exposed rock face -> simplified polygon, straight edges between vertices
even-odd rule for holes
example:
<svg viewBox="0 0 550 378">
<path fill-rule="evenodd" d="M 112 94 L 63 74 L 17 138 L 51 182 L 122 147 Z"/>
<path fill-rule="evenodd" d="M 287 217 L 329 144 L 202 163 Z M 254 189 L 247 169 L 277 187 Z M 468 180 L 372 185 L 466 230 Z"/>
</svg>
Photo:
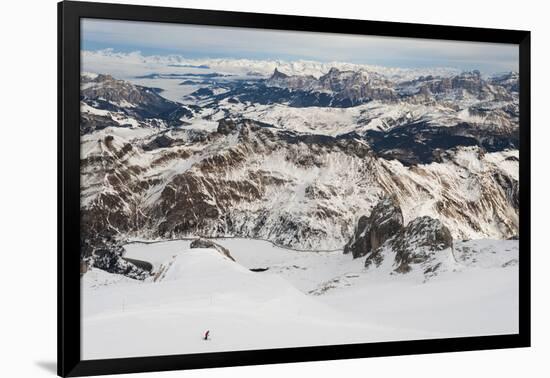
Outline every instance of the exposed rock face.
<svg viewBox="0 0 550 378">
<path fill-rule="evenodd" d="M 518 73 L 510 73 L 485 80 L 477 70 L 466 72 L 450 77 L 443 77 L 428 75 L 419 77 L 410 81 L 394 82 L 377 73 L 363 70 L 350 71 L 331 68 L 328 73 L 318 78 L 312 76 L 288 75 L 282 73 L 276 69 L 274 73 L 266 82 L 267 91 L 272 91 L 270 98 L 274 95 L 289 100 L 290 106 L 318 106 L 349 107 L 375 100 L 388 102 L 399 101 L 418 103 L 424 102 L 445 101 L 474 97 L 482 101 L 513 101 L 518 91 Z M 310 98 L 305 101 L 299 101 L 296 97 L 297 91 L 303 98 L 313 93 L 317 94 L 317 99 Z M 276 89 L 287 89 L 291 92 L 284 92 Z"/>
<path fill-rule="evenodd" d="M 151 263 L 147 261 L 123 257 L 123 260 L 132 264 L 146 272 L 150 273 L 152 272 L 154 268 L 152 264 Z"/>
<path fill-rule="evenodd" d="M 217 132 L 223 135 L 228 135 L 235 131 L 237 129 L 237 125 L 236 124 L 233 120 L 229 119 L 223 119 L 219 121 L 218 125 Z"/>
<path fill-rule="evenodd" d="M 194 118 L 181 127 L 173 128 L 165 120 L 144 118 L 124 108 L 133 97 L 125 95 L 124 85 L 111 78 L 97 78 L 84 85 L 120 85 L 108 102 L 83 96 L 81 132 L 81 223 L 84 242 L 82 259 L 91 259 L 97 249 L 115 251 L 125 237 L 168 238 L 205 236 L 259 238 L 300 250 L 336 250 L 346 244 L 346 252 L 358 256 L 383 256 L 372 253 L 384 247 L 404 220 L 427 214 L 444 222 L 455 238 L 506 238 L 518 234 L 518 198 L 517 107 L 514 102 L 502 103 L 476 102 L 469 95 L 466 109 L 457 101 L 445 102 L 463 94 L 464 88 L 447 89 L 439 103 L 427 103 L 428 113 L 409 114 L 411 95 L 399 100 L 398 125 L 384 121 L 379 128 L 359 123 L 354 131 L 324 134 L 301 129 L 288 128 L 286 103 L 276 107 L 282 118 L 281 125 L 257 111 L 259 119 L 248 118 L 240 104 L 236 111 L 225 107 L 222 96 L 234 96 L 254 110 L 263 98 L 270 104 L 280 104 L 284 97 L 264 98 L 265 81 L 224 83 L 228 92 L 217 91 L 204 102 L 185 106 L 194 112 Z M 395 105 L 375 101 L 375 108 L 362 105 L 350 123 L 362 118 L 376 120 Z M 507 114 L 507 122 L 517 131 L 508 133 L 506 123 L 484 125 L 457 121 L 455 111 L 466 117 L 489 118 Z M 340 71 L 333 71 L 322 81 L 334 89 L 345 88 L 354 75 Z M 378 200 L 392 193 L 399 207 L 385 205 L 375 210 Z M 435 107 L 450 114 L 442 128 L 441 118 L 428 118 Z M 273 93 L 300 95 L 299 91 L 272 86 Z M 471 75 L 471 84 L 461 83 L 457 85 L 475 90 L 479 75 Z M 325 94 L 334 100 L 334 94 L 312 92 L 306 96 L 320 100 Z M 317 119 L 333 113 L 318 113 L 320 109 L 305 109 Z M 377 77 L 363 71 L 363 79 L 373 86 Z M 129 128 L 121 132 L 109 132 L 116 124 Z M 381 221 L 385 217 L 383 209 L 393 214 L 387 224 Z M 277 80 L 288 80 L 288 75 L 275 75 Z M 438 97 L 426 90 L 432 101 Z M 218 121 L 218 128 L 212 127 L 211 121 Z M 372 215 L 358 218 L 370 210 Z M 425 82 L 442 80 L 432 77 Z M 417 121 L 426 116 L 430 121 Z M 200 127 L 192 127 L 198 119 Z M 349 110 L 337 109 L 344 114 Z"/>
<path fill-rule="evenodd" d="M 90 234 L 104 235 L 121 233 L 138 237 L 165 238 L 196 236 L 235 236 L 267 239 L 278 244 L 298 249 L 328 250 L 340 248 L 353 238 L 345 250 L 361 257 L 386 239 L 377 237 L 386 230 L 373 227 L 373 237 L 357 238 L 365 228 L 368 219 L 361 219 L 360 231 L 354 232 L 354 220 L 367 209 L 373 209 L 379 198 L 394 192 L 404 215 L 416 205 L 410 198 L 432 204 L 432 215 L 451 226 L 456 238 L 485 237 L 508 237 L 517 233 L 516 206 L 517 180 L 498 165 L 513 166 L 519 164 L 512 153 L 499 153 L 492 157 L 477 147 L 446 150 L 440 154 L 437 164 L 407 167 L 397 162 L 379 158 L 367 144 L 356 138 L 344 136 L 314 136 L 264 126 L 254 121 L 225 119 L 219 122 L 218 130 L 202 138 L 190 138 L 184 129 L 170 139 L 159 136 L 127 141 L 117 136 L 86 136 L 88 153 L 81 161 L 82 183 L 82 224 Z M 466 164 L 473 159 L 482 163 L 475 170 Z M 495 219 L 500 226 L 499 234 L 491 234 Z M 319 172 L 310 180 L 312 170 Z M 443 164 L 449 169 L 441 170 L 439 164 Z M 470 193 L 479 193 L 474 199 Z"/>
<path fill-rule="evenodd" d="M 369 217 L 362 216 L 359 220 L 358 225 L 352 238 L 344 247 L 344 253 L 352 253 L 353 257 L 356 258 L 364 256 L 371 252 L 376 250 L 388 240 L 394 237 L 403 228 L 403 215 L 395 197 L 386 197 L 377 204 L 373 209 Z"/>
<path fill-rule="evenodd" d="M 512 92 L 519 92 L 519 74 L 516 72 L 511 72 L 498 75 L 491 78 L 490 81 L 492 84 L 499 85 L 507 89 Z"/>
<path fill-rule="evenodd" d="M 231 255 L 229 250 L 222 246 L 210 240 L 202 238 L 200 238 L 195 240 L 190 244 L 190 248 L 208 248 L 215 249 L 219 252 L 233 261 L 235 261 L 235 260 Z"/>
<path fill-rule="evenodd" d="M 98 115 L 94 114 L 80 113 L 80 128 L 81 134 L 89 133 L 109 127 L 122 127 L 122 125 L 113 120 L 111 117 Z"/>
<path fill-rule="evenodd" d="M 405 93 L 416 100 L 422 98 L 426 100 L 441 100 L 450 99 L 449 96 L 453 96 L 459 98 L 466 96 L 475 96 L 478 100 L 501 101 L 510 101 L 514 98 L 512 92 L 517 92 L 517 78 L 511 75 L 484 80 L 479 71 L 474 70 L 469 72 L 464 72 L 458 75 L 451 77 L 435 77 L 430 75 L 420 77 L 410 82 L 404 82 L 400 84 L 400 88 L 407 88 Z M 415 88 L 411 92 L 410 88 Z"/>
<path fill-rule="evenodd" d="M 354 258 L 366 256 L 365 267 L 380 266 L 386 257 L 393 260 L 394 271 L 398 273 L 407 273 L 412 269 L 411 265 L 417 264 L 422 265 L 427 275 L 435 272 L 439 267 L 435 254 L 452 247 L 452 236 L 450 230 L 438 220 L 427 216 L 418 217 L 404 226 L 402 212 L 395 197 L 386 197 L 375 206 L 369 217 L 362 216 L 359 220 L 354 234 L 344 248 L 344 253 L 352 253 Z"/>
<path fill-rule="evenodd" d="M 96 267 L 112 273 L 123 274 L 131 278 L 142 280 L 150 276 L 149 272 L 123 258 L 124 250 L 122 246 L 124 242 L 112 227 L 106 227 L 103 222 L 108 222 L 110 218 L 114 222 L 120 222 L 123 218 L 122 214 L 116 215 L 116 212 L 110 214 L 105 212 L 104 210 L 95 205 L 93 209 L 81 209 L 80 248 L 80 272 L 81 276 L 87 272 L 90 267 Z"/>
<path fill-rule="evenodd" d="M 139 267 L 131 262 L 122 258 L 123 251 L 122 247 L 113 247 L 109 249 L 105 248 L 96 249 L 93 256 L 93 266 L 109 272 L 111 273 L 122 274 L 128 277 L 142 280 L 150 276 L 148 271 Z"/>
<path fill-rule="evenodd" d="M 164 127 L 178 126 L 183 123 L 179 120 L 183 116 L 192 116 L 192 111 L 186 107 L 166 99 L 159 95 L 157 90 L 133 84 L 127 81 L 118 80 L 109 75 L 99 75 L 93 78 L 81 75 L 81 88 L 80 97 L 81 103 L 90 107 L 114 113 L 120 116 L 118 121 L 114 121 L 112 117 L 99 114 L 81 112 L 81 134 L 108 127 L 128 127 L 132 126 L 129 122 L 141 124 L 145 126 Z"/>
<path fill-rule="evenodd" d="M 168 136 L 163 134 L 150 141 L 149 143 L 144 144 L 142 148 L 146 151 L 150 151 L 161 148 L 165 148 L 170 147 L 176 144 L 178 142 Z"/>
<path fill-rule="evenodd" d="M 411 270 L 411 264 L 420 264 L 428 262 L 433 258 L 434 253 L 444 250 L 448 248 L 452 248 L 453 239 L 449 229 L 438 220 L 424 215 L 413 220 L 391 241 L 391 247 L 395 253 L 396 272 L 404 273 Z"/>
<path fill-rule="evenodd" d="M 343 107 L 349 107 L 376 99 L 389 101 L 397 99 L 397 94 L 393 88 L 394 84 L 390 81 L 373 72 L 368 72 L 363 70 L 355 71 L 341 71 L 336 68 L 331 68 L 329 72 L 317 79 L 313 76 L 287 75 L 275 69 L 274 73 L 266 82 L 267 88 L 271 87 L 317 93 L 318 95 L 325 94 L 330 94 L 327 98 L 332 106 Z M 318 100 L 310 105 L 323 105 L 323 100 L 321 96 L 318 96 Z M 295 101 L 296 106 L 300 104 L 300 101 Z"/>
<path fill-rule="evenodd" d="M 518 180 L 516 180 L 499 172 L 498 172 L 493 175 L 494 179 L 501 187 L 503 191 L 504 191 L 509 202 L 515 209 L 519 209 L 519 184 Z"/>
<path fill-rule="evenodd" d="M 281 72 L 276 68 L 275 69 L 270 79 L 270 80 L 274 81 L 279 80 L 284 80 L 288 78 L 289 76 Z"/>
<path fill-rule="evenodd" d="M 370 130 L 366 132 L 365 139 L 378 155 L 388 160 L 397 159 L 405 165 L 411 165 L 431 163 L 438 160 L 441 152 L 451 150 L 452 146 L 479 146 L 489 152 L 500 151 L 504 149 L 513 149 L 519 147 L 519 135 L 518 130 L 508 132 L 505 128 L 509 126 L 506 122 L 501 123 L 504 130 L 490 130 L 464 123 L 449 127 L 436 127 L 425 122 L 418 122 L 404 126 L 396 127 L 387 132 Z"/>
</svg>

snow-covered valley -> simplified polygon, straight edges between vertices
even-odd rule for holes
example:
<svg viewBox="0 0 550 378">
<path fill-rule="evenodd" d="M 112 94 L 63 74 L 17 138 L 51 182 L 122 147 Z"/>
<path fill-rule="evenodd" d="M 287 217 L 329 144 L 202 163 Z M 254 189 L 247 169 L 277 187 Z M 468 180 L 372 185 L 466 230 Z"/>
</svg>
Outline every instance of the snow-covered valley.
<svg viewBox="0 0 550 378">
<path fill-rule="evenodd" d="M 152 277 L 142 281 L 92 268 L 82 278 L 82 305 L 83 317 L 82 340 L 82 358 L 89 359 L 242 350 L 466 336 L 516 333 L 518 329 L 518 241 L 481 240 L 457 243 L 452 250 L 442 251 L 443 259 L 449 259 L 451 269 L 428 279 L 418 270 L 405 274 L 395 274 L 390 266 L 373 269 L 364 268 L 363 261 L 339 252 L 301 252 L 278 247 L 267 241 L 235 238 L 215 240 L 229 250 L 235 262 L 224 256 L 214 249 L 190 248 L 191 240 L 132 242 L 124 246 L 124 257 L 153 263 Z M 207 329 L 212 336 L 206 341 L 201 338 Z"/>
</svg>

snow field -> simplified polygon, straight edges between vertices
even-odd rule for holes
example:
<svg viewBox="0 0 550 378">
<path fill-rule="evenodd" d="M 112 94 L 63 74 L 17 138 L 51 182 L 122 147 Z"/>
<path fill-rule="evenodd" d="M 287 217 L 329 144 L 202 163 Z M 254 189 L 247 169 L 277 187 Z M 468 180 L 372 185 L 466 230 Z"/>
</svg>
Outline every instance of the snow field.
<svg viewBox="0 0 550 378">
<path fill-rule="evenodd" d="M 461 242 L 454 251 L 459 257 L 453 268 L 427 281 L 419 271 L 404 275 L 393 275 L 389 265 L 377 270 L 363 269 L 363 259 L 354 260 L 340 252 L 298 252 L 278 247 L 266 241 L 234 238 L 214 240 L 229 249 L 236 262 L 211 249 L 189 249 L 190 240 L 163 241 L 152 243 L 135 242 L 125 245 L 126 257 L 150 261 L 154 267 L 154 272 L 163 271 L 162 276 L 142 282 L 94 269 L 85 274 L 82 280 L 83 303 L 82 358 L 89 359 L 273 348 L 399 340 L 515 333 L 517 329 L 518 289 L 517 264 L 502 265 L 517 257 L 517 241 L 494 241 L 488 240 Z M 465 247 L 481 251 L 475 262 L 468 251 L 464 252 Z M 206 330 L 210 330 L 211 340 L 205 341 L 201 338 Z M 263 272 L 251 272 L 249 268 L 270 268 Z"/>
</svg>

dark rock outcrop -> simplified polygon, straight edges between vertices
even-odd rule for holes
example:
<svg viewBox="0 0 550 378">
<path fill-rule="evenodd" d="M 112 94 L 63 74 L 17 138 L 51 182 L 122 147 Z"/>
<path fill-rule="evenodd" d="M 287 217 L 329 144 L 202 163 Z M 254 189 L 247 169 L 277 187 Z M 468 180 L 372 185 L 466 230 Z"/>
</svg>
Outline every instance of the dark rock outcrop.
<svg viewBox="0 0 550 378">
<path fill-rule="evenodd" d="M 151 263 L 147 261 L 123 257 L 123 260 L 130 263 L 143 270 L 149 273 L 151 273 L 152 272 L 154 267 Z"/>
<path fill-rule="evenodd" d="M 108 247 L 95 250 L 93 258 L 93 266 L 111 273 L 121 274 L 134 279 L 142 280 L 150 276 L 150 273 L 138 266 L 122 257 L 123 252 L 123 248 L 119 246 Z"/>
<path fill-rule="evenodd" d="M 229 119 L 221 119 L 218 123 L 217 132 L 220 134 L 224 135 L 228 135 L 235 131 L 237 129 L 237 125 L 233 120 Z"/>
<path fill-rule="evenodd" d="M 395 197 L 386 197 L 379 202 L 373 209 L 369 217 L 362 216 L 359 220 L 358 225 L 352 238 L 344 247 L 344 253 L 352 253 L 353 257 L 356 258 L 364 256 L 371 252 L 376 250 L 387 241 L 399 233 L 403 226 L 403 215 Z"/>
<path fill-rule="evenodd" d="M 281 72 L 276 68 L 275 69 L 271 77 L 270 76 L 270 80 L 286 79 L 290 76 Z"/>
<path fill-rule="evenodd" d="M 393 259 L 394 271 L 398 273 L 406 273 L 410 271 L 413 264 L 422 264 L 426 275 L 433 274 L 441 264 L 435 260 L 436 252 L 451 248 L 453 240 L 450 230 L 438 220 L 427 216 L 418 217 L 404 226 L 401 208 L 394 197 L 385 197 L 373 209 L 369 217 L 363 216 L 359 219 L 354 235 L 344 248 L 344 253 L 352 253 L 354 258 L 366 256 L 365 267 L 378 266 L 388 257 Z"/>
<path fill-rule="evenodd" d="M 142 147 L 144 151 L 150 151 L 161 148 L 165 148 L 173 146 L 176 142 L 177 141 L 168 136 L 164 134 L 155 138 L 146 144 L 145 143 Z"/>
<path fill-rule="evenodd" d="M 406 273 L 411 270 L 411 264 L 420 264 L 428 262 L 432 259 L 435 252 L 441 251 L 452 247 L 452 235 L 448 228 L 438 220 L 424 215 L 413 220 L 391 241 L 391 247 L 395 254 L 396 272 Z M 435 265 L 432 270 L 437 268 Z"/>
<path fill-rule="evenodd" d="M 235 261 L 235 259 L 231 256 L 230 251 L 226 248 L 210 240 L 201 238 L 199 238 L 195 240 L 190 244 L 190 248 L 194 249 L 195 248 L 208 248 L 217 250 L 219 252 L 233 261 Z"/>
<path fill-rule="evenodd" d="M 81 135 L 104 129 L 108 127 L 122 127 L 110 117 L 88 113 L 80 113 L 80 131 Z"/>
<path fill-rule="evenodd" d="M 519 129 L 509 131 L 498 129 L 487 129 L 464 122 L 454 126 L 444 127 L 436 127 L 425 121 L 418 121 L 393 128 L 389 131 L 385 132 L 374 130 L 369 130 L 365 133 L 364 138 L 375 153 L 379 156 L 388 160 L 396 159 L 406 166 L 430 163 L 440 161 L 440 151 L 450 151 L 458 147 L 477 146 L 484 149 L 488 152 L 494 152 L 509 149 L 515 149 L 519 147 Z"/>
</svg>

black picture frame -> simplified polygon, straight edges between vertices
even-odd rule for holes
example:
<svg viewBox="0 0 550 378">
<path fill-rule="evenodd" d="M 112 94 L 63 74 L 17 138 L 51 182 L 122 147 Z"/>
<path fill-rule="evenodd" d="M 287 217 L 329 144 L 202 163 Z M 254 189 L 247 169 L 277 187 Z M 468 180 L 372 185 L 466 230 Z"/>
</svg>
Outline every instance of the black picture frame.
<svg viewBox="0 0 550 378">
<path fill-rule="evenodd" d="M 190 9 L 63 1 L 58 4 L 58 375 L 63 376 L 76 376 L 205 368 L 325 360 L 492 349 L 526 347 L 530 346 L 531 325 L 530 320 L 530 32 L 526 31 L 369 21 Z M 80 328 L 79 223 L 80 194 L 79 175 L 79 117 L 80 43 L 80 18 L 112 19 L 289 30 L 466 41 L 511 43 L 519 45 L 520 99 L 520 220 L 519 311 L 519 334 L 407 341 L 403 341 L 262 350 L 95 360 L 80 360 Z"/>
</svg>

